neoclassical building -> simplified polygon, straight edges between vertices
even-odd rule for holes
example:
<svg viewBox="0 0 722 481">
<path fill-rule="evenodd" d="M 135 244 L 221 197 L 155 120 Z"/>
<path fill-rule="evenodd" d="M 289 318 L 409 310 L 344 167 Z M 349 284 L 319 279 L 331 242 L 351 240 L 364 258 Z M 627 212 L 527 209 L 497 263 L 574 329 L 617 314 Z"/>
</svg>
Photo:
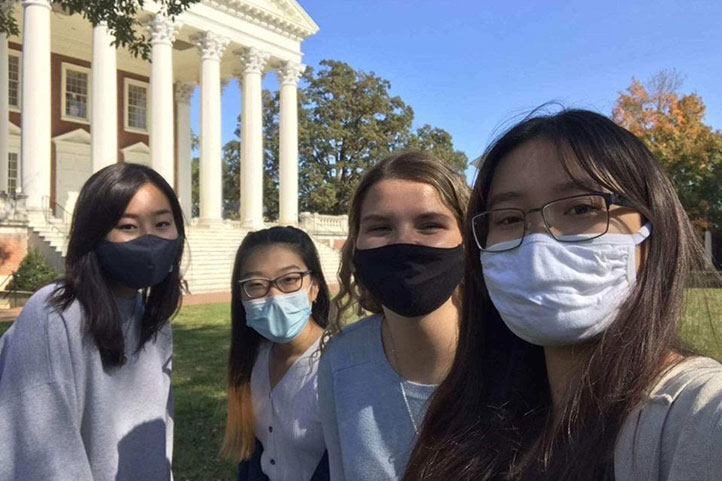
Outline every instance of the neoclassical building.
<svg viewBox="0 0 722 481">
<path fill-rule="evenodd" d="M 319 29 L 295 0 L 203 0 L 173 20 L 163 15 L 152 2 L 142 17 L 150 34 L 152 51 L 150 64 L 110 45 L 113 39 L 104 25 L 93 26 L 79 15 L 69 16 L 46 0 L 25 0 L 3 4 L 17 18 L 21 34 L 17 37 L 0 36 L 0 63 L 9 67 L 0 71 L 0 191 L 23 193 L 27 209 L 51 208 L 71 212 L 80 187 L 95 170 L 119 161 L 144 163 L 156 169 L 174 186 L 189 219 L 191 202 L 191 152 L 190 97 L 197 85 L 200 89 L 200 222 L 211 222 L 222 219 L 221 108 L 242 114 L 241 226 L 252 230 L 263 226 L 262 181 L 263 166 L 261 76 L 273 70 L 280 80 L 280 222 L 297 223 L 297 82 L 303 70 L 301 42 Z M 242 87 L 242 104 L 221 106 L 221 84 L 236 77 Z"/>
<path fill-rule="evenodd" d="M 280 84 L 279 154 L 280 202 L 279 223 L 298 225 L 298 168 L 297 83 L 303 71 L 301 42 L 319 28 L 295 0 L 202 0 L 174 19 L 166 17 L 153 2 L 148 2 L 140 18 L 151 39 L 151 63 L 111 46 L 113 39 L 105 25 L 93 26 L 79 15 L 69 15 L 46 0 L 0 1 L 0 5 L 19 22 L 19 36 L 0 36 L 0 287 L 0 292 L 30 246 L 39 250 L 58 270 L 62 270 L 70 216 L 82 184 L 96 171 L 115 162 L 134 162 L 149 165 L 161 173 L 176 190 L 187 218 L 191 219 L 191 94 L 200 89 L 199 217 L 189 222 L 185 275 L 193 292 L 228 291 L 235 249 L 247 232 L 264 227 L 263 208 L 262 76 L 275 72 Z M 223 222 L 221 111 L 242 117 L 240 222 Z M 332 243 L 340 226 L 338 219 L 308 214 L 301 217 L 301 223 L 314 228 L 326 275 L 335 277 L 339 253 L 324 244 Z M 221 105 L 221 86 L 236 78 L 243 91 L 240 105 Z"/>
</svg>

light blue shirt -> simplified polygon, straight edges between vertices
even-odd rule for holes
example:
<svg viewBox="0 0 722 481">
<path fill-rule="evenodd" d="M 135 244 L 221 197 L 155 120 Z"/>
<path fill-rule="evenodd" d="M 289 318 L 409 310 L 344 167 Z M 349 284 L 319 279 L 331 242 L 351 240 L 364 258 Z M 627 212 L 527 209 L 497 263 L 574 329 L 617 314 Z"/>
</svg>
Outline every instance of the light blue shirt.
<svg viewBox="0 0 722 481">
<path fill-rule="evenodd" d="M 420 429 L 427 406 L 427 402 L 437 385 L 424 385 L 405 380 L 392 368 L 383 350 L 381 331 L 381 316 L 375 315 L 347 327 L 330 342 L 320 360 L 318 376 L 319 404 L 324 435 L 329 457 L 331 481 L 380 480 L 399 480 L 403 475 L 416 439 L 414 424 Z"/>
</svg>

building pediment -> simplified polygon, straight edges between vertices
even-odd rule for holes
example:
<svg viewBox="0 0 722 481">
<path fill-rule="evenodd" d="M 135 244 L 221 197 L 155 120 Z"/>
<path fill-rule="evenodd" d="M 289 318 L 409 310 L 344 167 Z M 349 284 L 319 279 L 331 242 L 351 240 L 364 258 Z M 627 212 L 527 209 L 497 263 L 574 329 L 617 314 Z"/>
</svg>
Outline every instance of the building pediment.
<svg viewBox="0 0 722 481">
<path fill-rule="evenodd" d="M 85 130 L 81 128 L 77 129 L 57 136 L 52 139 L 56 143 L 66 143 L 91 144 L 91 137 L 90 133 Z"/>
<path fill-rule="evenodd" d="M 298 3 L 293 0 L 202 0 L 203 3 L 220 10 L 225 10 L 249 21 L 270 27 L 295 37 L 302 39 L 314 34 L 319 30 L 318 26 Z"/>
<path fill-rule="evenodd" d="M 150 150 L 148 145 L 142 142 L 136 143 L 121 149 L 121 151 L 124 155 L 132 153 L 143 154 L 150 154 Z"/>
<path fill-rule="evenodd" d="M 9 135 L 14 136 L 19 136 L 21 135 L 21 131 L 20 127 L 11 122 L 9 122 Z"/>
</svg>

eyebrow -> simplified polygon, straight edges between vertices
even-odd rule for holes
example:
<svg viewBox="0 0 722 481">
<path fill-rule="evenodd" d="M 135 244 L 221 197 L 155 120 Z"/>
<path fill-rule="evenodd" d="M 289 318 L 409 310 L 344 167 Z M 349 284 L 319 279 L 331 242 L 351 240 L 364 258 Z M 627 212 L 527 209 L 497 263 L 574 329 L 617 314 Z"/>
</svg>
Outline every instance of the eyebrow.
<svg viewBox="0 0 722 481">
<path fill-rule="evenodd" d="M 158 216 L 166 214 L 171 214 L 172 216 L 172 211 L 169 209 L 160 209 L 162 210 L 154 211 L 151 216 Z M 137 214 L 131 213 L 125 213 L 120 217 L 123 218 L 130 218 L 137 219 L 141 217 L 142 216 Z"/>
<path fill-rule="evenodd" d="M 449 215 L 439 211 L 428 211 L 415 216 L 413 218 L 424 220 L 429 219 L 448 218 Z M 361 218 L 360 223 L 366 222 L 377 221 L 387 221 L 393 217 L 379 214 L 369 214 Z"/>
<path fill-rule="evenodd" d="M 513 190 L 495 194 L 491 198 L 488 204 L 489 207 L 502 202 L 522 199 L 526 194 L 522 191 L 513 191 Z M 562 195 L 568 193 L 582 191 L 588 191 L 590 190 L 573 181 L 570 181 L 558 184 L 552 189 Z"/>
<path fill-rule="evenodd" d="M 279 276 L 281 276 L 290 271 L 296 272 L 297 271 L 301 272 L 309 269 L 304 269 L 294 264 L 285 267 L 277 271 Z M 266 279 L 261 271 L 250 271 L 248 272 L 244 272 L 242 276 L 240 276 L 242 280 L 246 280 L 254 278 L 262 278 Z M 277 275 L 273 277 L 278 277 Z"/>
</svg>

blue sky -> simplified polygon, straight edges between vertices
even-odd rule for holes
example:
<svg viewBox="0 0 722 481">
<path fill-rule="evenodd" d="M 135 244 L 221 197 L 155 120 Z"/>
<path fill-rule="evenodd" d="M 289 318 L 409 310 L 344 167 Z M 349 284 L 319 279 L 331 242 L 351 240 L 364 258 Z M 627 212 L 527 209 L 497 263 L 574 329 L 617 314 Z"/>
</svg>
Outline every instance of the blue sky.
<svg viewBox="0 0 722 481">
<path fill-rule="evenodd" d="M 707 107 L 706 123 L 722 130 L 722 0 L 574 1 L 522 1 L 300 0 L 301 5 L 320 27 L 319 33 L 303 42 L 304 63 L 316 68 L 320 60 L 330 58 L 347 62 L 356 69 L 373 72 L 391 82 L 391 94 L 399 96 L 415 110 L 415 127 L 428 123 L 451 132 L 456 148 L 465 152 L 471 160 L 480 154 L 497 133 L 514 118 L 547 101 L 557 101 L 568 107 L 580 107 L 610 114 L 618 93 L 626 88 L 635 77 L 643 82 L 662 69 L 677 69 L 685 78 L 681 91 L 699 93 Z M 230 83 L 223 92 L 223 143 L 232 138 L 241 99 L 236 82 Z M 264 79 L 265 88 L 276 89 L 278 84 L 274 73 Z M 197 93 L 193 128 L 197 132 Z"/>
</svg>

